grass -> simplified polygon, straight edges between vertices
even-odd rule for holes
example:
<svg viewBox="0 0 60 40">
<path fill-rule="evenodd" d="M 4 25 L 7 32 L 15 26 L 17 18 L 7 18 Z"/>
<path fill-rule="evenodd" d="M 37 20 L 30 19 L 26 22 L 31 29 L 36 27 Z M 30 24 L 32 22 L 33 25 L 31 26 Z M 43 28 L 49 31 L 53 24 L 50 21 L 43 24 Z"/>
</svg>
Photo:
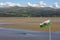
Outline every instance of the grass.
<svg viewBox="0 0 60 40">
<path fill-rule="evenodd" d="M 0 22 L 5 22 L 14 23 L 12 24 L 0 24 L 0 27 L 7 28 L 20 29 L 30 30 L 37 31 L 49 31 L 48 27 L 46 28 L 40 28 L 39 24 L 44 21 L 48 19 L 52 20 L 51 21 L 51 26 L 50 26 L 52 30 L 52 31 L 57 32 L 55 31 L 59 32 L 58 31 L 60 32 L 60 17 L 0 17 Z"/>
</svg>

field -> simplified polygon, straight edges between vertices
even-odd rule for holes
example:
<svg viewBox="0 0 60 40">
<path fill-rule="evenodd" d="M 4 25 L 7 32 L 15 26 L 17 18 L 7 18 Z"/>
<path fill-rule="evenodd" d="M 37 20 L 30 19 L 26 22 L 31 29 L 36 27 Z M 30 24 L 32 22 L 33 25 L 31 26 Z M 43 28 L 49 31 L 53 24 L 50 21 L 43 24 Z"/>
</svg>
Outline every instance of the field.
<svg viewBox="0 0 60 40">
<path fill-rule="evenodd" d="M 51 21 L 51 27 L 50 25 L 52 32 L 57 32 L 55 31 L 60 32 L 60 17 L 0 17 L 0 22 L 8 23 L 7 22 L 12 24 L 0 24 L 1 29 L 2 28 L 6 28 L 19 29 L 31 30 L 36 31 L 49 31 L 49 27 L 45 28 L 40 28 L 40 25 L 39 24 L 44 21 L 48 19 L 52 20 Z"/>
</svg>

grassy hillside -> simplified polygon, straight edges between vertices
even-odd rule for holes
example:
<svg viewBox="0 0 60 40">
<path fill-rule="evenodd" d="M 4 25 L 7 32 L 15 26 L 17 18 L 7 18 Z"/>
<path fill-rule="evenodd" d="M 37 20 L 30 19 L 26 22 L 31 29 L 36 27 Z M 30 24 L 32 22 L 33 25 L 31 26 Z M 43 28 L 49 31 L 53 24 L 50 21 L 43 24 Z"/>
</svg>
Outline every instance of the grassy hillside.
<svg viewBox="0 0 60 40">
<path fill-rule="evenodd" d="M 7 8 L 0 8 L 0 17 L 59 17 L 60 15 L 60 10 L 59 12 L 60 9 L 56 9 L 50 8 L 49 7 L 43 8 L 31 7 L 9 7 Z"/>
</svg>

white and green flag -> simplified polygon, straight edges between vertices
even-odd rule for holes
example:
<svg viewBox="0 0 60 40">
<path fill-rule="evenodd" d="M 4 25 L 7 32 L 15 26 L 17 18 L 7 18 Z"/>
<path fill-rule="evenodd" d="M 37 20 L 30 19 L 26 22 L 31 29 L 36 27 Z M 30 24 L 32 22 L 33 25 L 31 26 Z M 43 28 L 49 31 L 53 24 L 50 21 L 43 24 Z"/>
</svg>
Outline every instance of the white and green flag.
<svg viewBox="0 0 60 40">
<path fill-rule="evenodd" d="M 46 20 L 48 21 L 44 21 L 43 23 L 40 23 L 40 27 L 42 28 L 51 26 L 50 25 L 50 20 Z"/>
</svg>

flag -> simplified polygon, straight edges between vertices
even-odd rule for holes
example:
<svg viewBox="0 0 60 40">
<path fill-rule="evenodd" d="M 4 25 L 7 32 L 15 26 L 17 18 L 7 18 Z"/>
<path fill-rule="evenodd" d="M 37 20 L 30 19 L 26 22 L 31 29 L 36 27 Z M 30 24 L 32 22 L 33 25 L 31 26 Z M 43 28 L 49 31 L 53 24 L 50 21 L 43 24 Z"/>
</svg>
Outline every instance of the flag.
<svg viewBox="0 0 60 40">
<path fill-rule="evenodd" d="M 47 20 L 42 23 L 40 23 L 40 27 L 42 28 L 51 26 L 50 25 L 50 20 Z"/>
</svg>

